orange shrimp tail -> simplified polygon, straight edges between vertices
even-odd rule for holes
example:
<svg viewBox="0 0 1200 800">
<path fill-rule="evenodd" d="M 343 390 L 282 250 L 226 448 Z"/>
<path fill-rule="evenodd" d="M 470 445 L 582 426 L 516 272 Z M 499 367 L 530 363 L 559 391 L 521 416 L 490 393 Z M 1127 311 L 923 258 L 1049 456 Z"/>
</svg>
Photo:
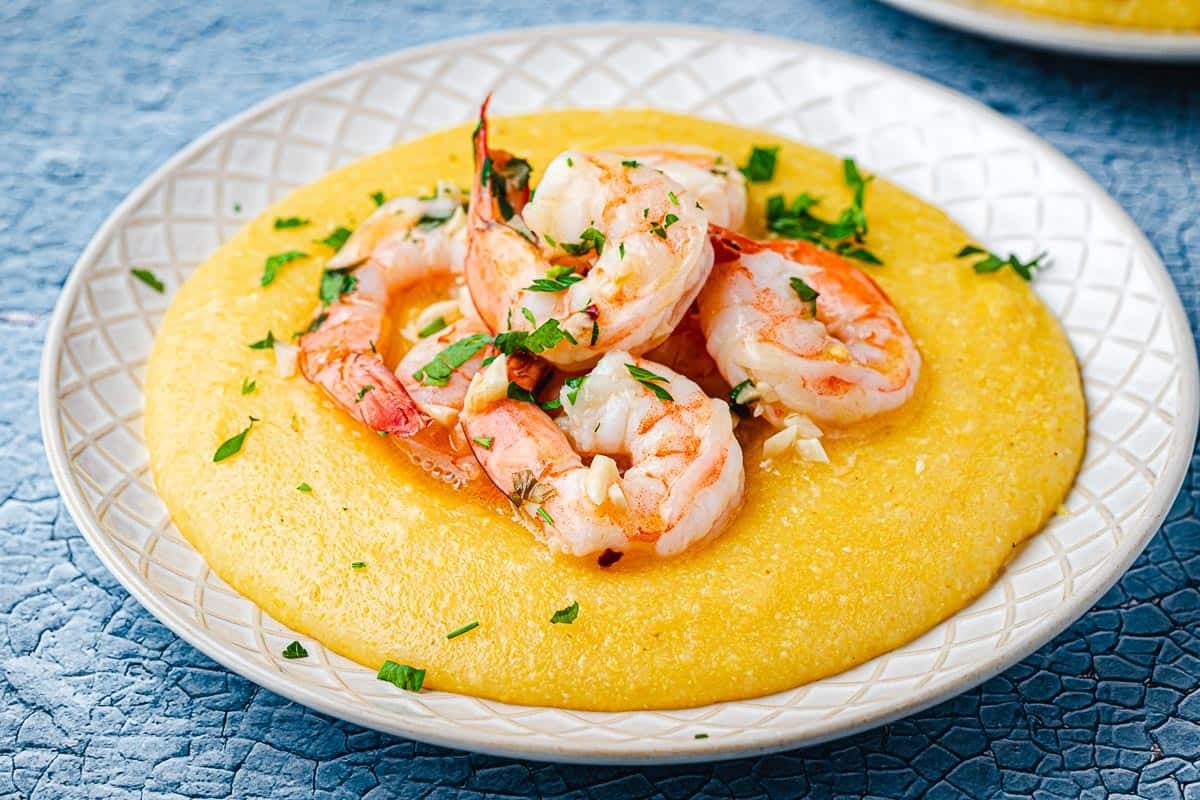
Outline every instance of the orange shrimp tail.
<svg viewBox="0 0 1200 800">
<path fill-rule="evenodd" d="M 411 437 L 431 422 L 419 409 L 394 374 L 376 353 L 348 353 L 339 358 L 326 360 L 306 358 L 302 349 L 299 361 L 300 370 L 309 381 L 321 387 L 333 401 L 374 431 L 404 437 Z"/>
<path fill-rule="evenodd" d="M 489 143 L 487 112 L 491 98 L 490 92 L 481 103 L 479 118 L 473 137 L 475 171 L 470 202 L 470 216 L 477 225 L 498 221 L 506 222 L 521 211 L 528 202 L 530 194 L 528 177 L 529 163 L 504 150 L 492 150 Z"/>
</svg>

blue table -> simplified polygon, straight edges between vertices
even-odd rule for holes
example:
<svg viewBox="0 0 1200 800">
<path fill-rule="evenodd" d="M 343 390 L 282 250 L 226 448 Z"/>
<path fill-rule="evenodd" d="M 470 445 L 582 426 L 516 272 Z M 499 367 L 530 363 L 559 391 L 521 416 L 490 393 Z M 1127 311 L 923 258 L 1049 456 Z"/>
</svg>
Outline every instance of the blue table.
<svg viewBox="0 0 1200 800">
<path fill-rule="evenodd" d="M 0 381 L 0 733 L 0 798 L 254 797 L 295 798 L 545 796 L 556 797 L 749 797 L 753 796 L 1098 797 L 1117 792 L 1149 798 L 1200 798 L 1200 531 L 1196 472 L 1191 473 L 1162 530 L 1119 585 L 1071 629 L 1024 662 L 980 687 L 915 717 L 826 746 L 756 759 L 697 766 L 632 769 L 540 765 L 444 750 L 378 734 L 310 712 L 229 673 L 175 637 L 133 601 L 100 565 L 64 511 L 42 453 L 35 402 L 39 352 L 51 308 L 69 269 L 91 234 L 124 195 L 173 152 L 226 117 L 296 82 L 405 46 L 468 32 L 589 18 L 570 3 L 525 2 L 515 9 L 462 10 L 439 2 L 404 8 L 362 2 L 343 8 L 320 2 L 79 4 L 9 1 L 0 10 Z M 698 0 L 677 6 L 616 0 L 613 16 L 748 27 L 837 47 L 913 70 L 975 97 L 1035 130 L 1077 161 L 1128 209 L 1169 265 L 1195 326 L 1200 304 L 1200 68 L 1121 65 L 1041 54 L 992 44 L 919 22 L 868 0 L 798 0 L 746 12 L 741 3 Z"/>
</svg>

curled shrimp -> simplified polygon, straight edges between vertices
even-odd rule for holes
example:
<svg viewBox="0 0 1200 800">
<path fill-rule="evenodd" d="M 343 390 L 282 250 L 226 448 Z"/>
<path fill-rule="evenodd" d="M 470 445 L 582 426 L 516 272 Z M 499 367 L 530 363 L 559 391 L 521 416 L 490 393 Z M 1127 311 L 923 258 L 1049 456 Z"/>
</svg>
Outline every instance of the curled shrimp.
<svg viewBox="0 0 1200 800">
<path fill-rule="evenodd" d="M 642 353 L 665 340 L 690 306 L 711 270 L 712 250 L 707 234 L 707 217 L 684 187 L 657 170 L 611 153 L 564 152 L 550 163 L 533 199 L 527 202 L 528 163 L 487 146 L 486 102 L 475 138 L 477 173 L 470 206 L 469 247 L 465 266 L 467 285 L 477 309 L 490 329 L 528 331 L 554 319 L 565 333 L 541 356 L 560 368 L 575 370 L 589 367 L 610 349 Z"/>
<path fill-rule="evenodd" d="M 447 454 L 442 442 L 427 430 L 434 416 L 427 410 L 438 404 L 428 400 L 424 410 L 385 362 L 385 349 L 390 338 L 390 309 L 395 296 L 432 277 L 460 274 L 465 250 L 465 220 L 459 196 L 445 190 L 432 198 L 401 197 L 384 204 L 357 229 L 326 267 L 336 296 L 317 309 L 312 328 L 299 339 L 297 364 L 304 377 L 321 388 L 341 408 L 376 432 L 390 435 L 459 481 L 477 475 L 479 470 L 456 454 Z"/>
<path fill-rule="evenodd" d="M 744 477 L 741 449 L 733 433 L 732 419 L 726 403 L 708 397 L 695 383 L 665 367 L 620 351 L 609 351 L 585 377 L 568 380 L 557 395 L 565 414 L 554 420 L 536 404 L 507 398 L 502 385 L 506 368 L 501 357 L 471 380 L 461 420 L 486 474 L 526 515 L 537 536 L 554 550 L 578 556 L 608 549 L 623 551 L 640 542 L 650 544 L 658 555 L 671 555 L 719 531 L 741 503 Z M 618 460 L 629 466 L 621 472 Z M 592 456 L 585 466 L 583 454 Z"/>
<path fill-rule="evenodd" d="M 802 240 L 755 241 L 713 226 L 716 266 L 697 302 L 709 352 L 736 393 L 735 402 L 748 405 L 778 427 L 799 414 L 819 423 L 843 427 L 898 407 L 913 396 L 922 359 L 891 300 L 868 275 L 839 256 Z"/>
<path fill-rule="evenodd" d="M 713 149 L 701 146 L 681 144 L 655 144 L 622 148 L 618 150 L 624 159 L 631 159 L 661 171 L 671 179 L 683 186 L 688 196 L 706 212 L 710 223 L 738 231 L 744 223 L 747 204 L 747 194 L 745 178 L 729 157 Z"/>
</svg>

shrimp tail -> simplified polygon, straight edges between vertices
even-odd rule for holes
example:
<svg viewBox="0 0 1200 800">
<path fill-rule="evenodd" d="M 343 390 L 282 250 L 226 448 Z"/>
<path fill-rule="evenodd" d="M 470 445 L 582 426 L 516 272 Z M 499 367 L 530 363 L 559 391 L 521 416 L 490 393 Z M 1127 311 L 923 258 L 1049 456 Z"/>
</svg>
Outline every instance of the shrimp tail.
<svg viewBox="0 0 1200 800">
<path fill-rule="evenodd" d="M 529 162 L 506 151 L 491 149 L 489 144 L 487 111 L 491 98 L 490 92 L 481 105 L 478 123 L 473 134 L 475 172 L 470 202 L 470 215 L 475 225 L 485 225 L 499 221 L 509 223 L 528 203 L 530 195 L 529 180 L 531 169 Z"/>
<path fill-rule="evenodd" d="M 374 431 L 404 437 L 411 437 L 431 422 L 420 410 L 394 374 L 377 354 L 351 352 L 342 357 L 325 360 L 308 358 L 302 349 L 299 364 L 300 370 L 309 381 L 321 387 L 332 400 Z"/>
</svg>

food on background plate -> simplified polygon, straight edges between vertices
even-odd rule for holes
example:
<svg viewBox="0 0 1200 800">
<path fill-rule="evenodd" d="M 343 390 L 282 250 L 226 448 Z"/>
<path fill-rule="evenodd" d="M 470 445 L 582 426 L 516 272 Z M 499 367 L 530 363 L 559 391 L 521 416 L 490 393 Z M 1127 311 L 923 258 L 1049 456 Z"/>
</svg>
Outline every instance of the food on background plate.
<svg viewBox="0 0 1200 800">
<path fill-rule="evenodd" d="M 991 0 L 991 2 L 1035 14 L 1091 24 L 1123 28 L 1165 31 L 1200 31 L 1200 3 L 1195 0 L 1081 0 Z"/>
<path fill-rule="evenodd" d="M 411 691 L 436 688 L 527 704 L 596 709 L 670 708 L 762 695 L 832 674 L 910 640 L 968 603 L 992 581 L 1016 548 L 1059 509 L 1082 458 L 1085 415 L 1078 371 L 1064 335 L 1027 282 L 1044 262 L 987 253 L 939 211 L 844 160 L 764 133 L 663 112 L 570 110 L 488 120 L 403 143 L 298 189 L 223 245 L 177 293 L 158 333 L 146 381 L 146 433 L 155 481 L 178 527 L 223 578 L 282 622 Z"/>
</svg>

